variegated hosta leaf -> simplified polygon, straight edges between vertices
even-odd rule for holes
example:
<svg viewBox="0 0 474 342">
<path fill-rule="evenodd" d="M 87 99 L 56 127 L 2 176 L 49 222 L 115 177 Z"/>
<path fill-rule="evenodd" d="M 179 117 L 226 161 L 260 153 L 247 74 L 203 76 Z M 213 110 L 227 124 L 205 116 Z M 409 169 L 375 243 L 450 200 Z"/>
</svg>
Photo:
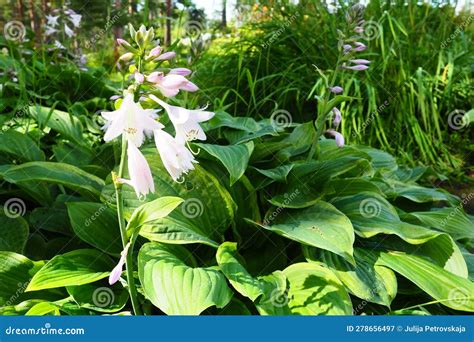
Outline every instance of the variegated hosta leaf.
<svg viewBox="0 0 474 342">
<path fill-rule="evenodd" d="M 468 279 L 462 278 L 447 271 L 422 258 L 398 252 L 390 252 L 388 253 L 382 253 L 378 259 L 377 264 L 388 267 L 410 280 L 440 303 L 456 310 L 474 312 L 474 283 Z"/>
<path fill-rule="evenodd" d="M 270 211 L 262 224 L 254 223 L 260 227 L 272 231 L 289 239 L 311 246 L 328 250 L 337 254 L 353 263 L 353 253 L 354 233 L 352 225 L 349 219 L 332 205 L 323 201 L 319 201 L 311 207 L 303 209 L 290 209 Z"/>
<path fill-rule="evenodd" d="M 389 306 L 397 293 L 397 281 L 393 271 L 383 266 L 376 265 L 378 254 L 368 250 L 359 248 L 354 248 L 355 266 L 349 263 L 341 257 L 327 251 L 314 249 L 316 248 L 306 247 L 305 252 L 306 258 L 311 261 L 320 261 L 333 271 L 339 279 L 345 286 L 351 294 L 367 301 L 387 306 Z"/>
<path fill-rule="evenodd" d="M 260 314 L 271 315 L 352 315 L 352 304 L 348 293 L 343 285 L 331 270 L 315 263 L 298 263 L 289 266 L 282 273 L 287 282 L 287 287 L 282 287 L 282 282 L 281 275 L 268 277 L 264 280 L 272 284 L 267 286 L 267 291 L 265 295 L 257 306 Z"/>
</svg>

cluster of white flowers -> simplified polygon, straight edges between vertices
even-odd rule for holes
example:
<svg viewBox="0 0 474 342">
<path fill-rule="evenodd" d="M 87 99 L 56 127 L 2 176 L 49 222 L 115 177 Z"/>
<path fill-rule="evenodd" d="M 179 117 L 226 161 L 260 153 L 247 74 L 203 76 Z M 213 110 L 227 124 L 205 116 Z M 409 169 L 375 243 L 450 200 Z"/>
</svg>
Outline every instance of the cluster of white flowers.
<svg viewBox="0 0 474 342">
<path fill-rule="evenodd" d="M 80 27 L 82 16 L 71 9 L 67 9 L 60 11 L 56 9 L 51 13 L 53 14 L 46 15 L 45 35 L 50 36 L 58 33 L 63 31 L 69 39 L 75 35 L 74 30 Z M 56 40 L 55 42 L 61 44 Z M 61 24 L 60 20 L 61 18 Z"/>
<path fill-rule="evenodd" d="M 133 187 L 138 197 L 145 196 L 155 190 L 151 171 L 147 161 L 139 149 L 147 137 L 153 138 L 164 166 L 174 181 L 178 181 L 183 175 L 194 169 L 193 163 L 197 163 L 192 152 L 189 148 L 189 142 L 196 139 L 205 140 L 206 136 L 199 124 L 212 118 L 215 114 L 204 109 L 190 110 L 181 107 L 170 105 L 153 93 L 158 91 L 165 97 L 173 97 L 181 91 L 197 91 L 198 87 L 184 76 L 191 75 L 191 70 L 184 68 L 176 68 L 165 71 L 163 69 L 147 72 L 140 70 L 133 64 L 128 67 L 133 76 L 134 83 L 126 90 L 117 110 L 110 112 L 103 112 L 102 116 L 106 120 L 104 140 L 108 142 L 120 136 L 124 135 L 127 141 L 128 171 L 130 179 L 119 178 L 118 181 L 129 185 Z M 120 57 L 120 61 L 126 62 L 141 58 L 149 62 L 157 61 L 161 63 L 176 56 L 174 52 L 162 53 L 162 47 L 156 44 L 147 55 L 146 46 L 152 41 L 154 34 L 152 29 L 148 30 L 143 26 L 135 33 L 132 27 L 132 36 L 137 43 L 138 49 L 123 39 L 119 39 L 118 43 L 129 51 Z M 156 109 L 143 109 L 140 99 L 145 100 L 150 99 L 164 109 L 174 127 L 175 137 L 164 131 L 164 126 L 157 119 Z M 138 89 L 142 89 L 148 87 L 151 91 L 138 93 Z"/>
</svg>

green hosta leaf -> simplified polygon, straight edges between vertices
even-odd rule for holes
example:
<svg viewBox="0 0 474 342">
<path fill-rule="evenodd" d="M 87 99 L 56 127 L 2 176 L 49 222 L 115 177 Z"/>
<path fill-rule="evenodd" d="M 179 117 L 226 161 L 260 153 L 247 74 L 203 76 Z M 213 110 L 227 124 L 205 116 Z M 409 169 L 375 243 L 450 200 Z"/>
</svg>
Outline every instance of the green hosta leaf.
<svg viewBox="0 0 474 342">
<path fill-rule="evenodd" d="M 34 209 L 30 214 L 29 221 L 31 226 L 36 229 L 41 229 L 47 231 L 64 234 L 69 236 L 73 234 L 69 221 L 68 213 L 66 209 L 55 208 L 47 207 L 49 208 L 39 207 Z"/>
<path fill-rule="evenodd" d="M 119 255 L 123 248 L 116 211 L 107 207 L 106 204 L 101 203 L 81 202 L 68 202 L 67 209 L 72 227 L 75 233 L 80 239 L 93 246 L 99 249 L 115 256 Z"/>
<path fill-rule="evenodd" d="M 354 254 L 356 265 L 354 266 L 335 254 L 322 250 L 317 250 L 313 248 L 306 248 L 305 253 L 308 259 L 312 261 L 316 261 L 320 260 L 329 267 L 346 287 L 350 293 L 362 299 L 375 303 L 387 306 L 390 306 L 390 304 L 397 294 L 397 281 L 393 271 L 385 267 L 376 265 L 377 258 L 376 254 L 367 250 L 358 248 L 354 249 Z"/>
<path fill-rule="evenodd" d="M 355 195 L 359 193 L 368 191 L 380 194 L 381 196 L 381 192 L 377 185 L 370 181 L 362 178 L 347 178 L 343 179 L 334 179 L 330 180 L 329 185 L 334 195 L 338 196 L 342 196 Z"/>
<path fill-rule="evenodd" d="M 169 215 L 172 211 L 184 201 L 182 198 L 169 196 L 165 196 L 156 199 L 150 202 L 144 204 L 137 208 L 133 213 L 128 223 L 127 227 L 127 231 L 129 235 L 133 235 L 140 227 L 146 224 L 150 224 Z"/>
<path fill-rule="evenodd" d="M 3 175 L 6 180 L 11 183 L 34 182 L 46 182 L 63 185 L 71 189 L 92 197 L 99 196 L 104 185 L 103 180 L 80 169 L 74 166 L 66 164 L 50 162 L 31 162 L 10 168 Z"/>
<path fill-rule="evenodd" d="M 281 294 L 279 286 L 274 286 L 273 294 L 268 295 L 268 300 L 256 306 L 260 313 L 265 314 L 279 315 L 283 314 L 304 315 L 348 315 L 352 314 L 352 305 L 349 295 L 343 285 L 335 275 L 328 269 L 315 263 L 298 263 L 290 266 L 283 271 L 288 283 L 287 289 Z"/>
<path fill-rule="evenodd" d="M 332 205 L 323 201 L 319 201 L 309 208 L 294 210 L 277 210 L 268 213 L 263 224 L 256 223 L 258 226 L 275 232 L 285 237 L 307 245 L 331 251 L 343 257 L 353 263 L 353 254 L 354 232 L 351 222 L 347 217 Z"/>
<path fill-rule="evenodd" d="M 237 251 L 237 243 L 225 242 L 219 246 L 216 256 L 217 261 L 220 268 L 224 274 L 229 280 L 232 285 L 238 292 L 254 301 L 262 294 L 261 286 L 259 281 L 251 276 L 244 267 L 239 260 L 241 258 Z"/>
<path fill-rule="evenodd" d="M 287 181 L 287 176 L 294 166 L 294 164 L 286 164 L 288 165 L 283 165 L 275 168 L 269 169 L 262 169 L 254 168 L 255 170 L 274 181 L 283 182 Z"/>
<path fill-rule="evenodd" d="M 365 159 L 348 156 L 342 158 L 320 161 L 314 161 L 297 164 L 296 163 L 288 176 L 288 183 L 284 193 L 277 194 L 268 201 L 277 206 L 289 208 L 304 208 L 312 205 L 325 194 L 326 187 L 330 179 L 345 174 L 354 173 L 354 176 L 362 175 L 371 169 L 369 161 Z M 291 200 L 287 199 L 292 196 Z"/>
<path fill-rule="evenodd" d="M 291 312 L 288 306 L 288 283 L 285 274 L 281 271 L 276 271 L 269 275 L 258 277 L 263 291 L 263 295 L 256 304 L 257 309 L 261 315 L 291 315 Z"/>
<path fill-rule="evenodd" d="M 35 275 L 27 287 L 26 291 L 35 291 L 45 289 L 69 286 L 76 286 L 91 283 L 107 277 L 115 265 L 107 255 L 96 250 L 90 249 L 81 249 L 56 256 L 45 264 Z"/>
<path fill-rule="evenodd" d="M 83 129 L 79 119 L 76 117 L 66 112 L 61 111 L 50 108 L 38 106 L 29 106 L 29 112 L 32 117 L 37 120 L 40 126 L 46 126 L 68 138 L 80 144 L 83 141 L 82 136 L 82 131 Z"/>
<path fill-rule="evenodd" d="M 403 219 L 410 222 L 434 228 L 447 233 L 457 240 L 467 238 L 474 239 L 474 222 L 467 217 L 462 210 L 456 207 L 457 208 L 441 208 L 426 212 L 412 212 L 403 216 Z"/>
<path fill-rule="evenodd" d="M 249 160 L 254 148 L 254 142 L 249 142 L 245 144 L 224 146 L 198 143 L 196 145 L 203 149 L 208 153 L 219 160 L 223 164 L 230 174 L 230 184 L 233 185 L 245 172 L 247 168 Z"/>
<path fill-rule="evenodd" d="M 402 197 L 417 203 L 436 202 L 446 202 L 455 205 L 459 204 L 459 199 L 455 196 L 443 191 L 439 189 L 429 188 L 424 187 L 414 184 L 409 184 L 390 180 L 388 183 L 391 187 L 387 194 L 388 197 L 395 198 Z"/>
<path fill-rule="evenodd" d="M 422 258 L 397 252 L 381 253 L 377 263 L 380 265 L 388 267 L 410 280 L 424 291 L 442 304 L 454 309 L 464 311 L 474 312 L 474 283 L 466 279 L 455 275 L 429 262 Z"/>
<path fill-rule="evenodd" d="M 195 165 L 196 169 L 188 174 L 183 184 L 174 182 L 164 168 L 155 150 L 144 150 L 151 168 L 156 189 L 155 193 L 148 195 L 147 201 L 151 201 L 161 196 L 168 196 L 179 197 L 185 200 L 179 210 L 175 210 L 165 218 L 157 220 L 152 224 L 147 224 L 141 228 L 140 234 L 150 240 L 171 243 L 204 243 L 217 248 L 223 239 L 223 234 L 231 224 L 235 210 L 235 205 L 229 193 L 217 179 L 199 165 Z M 134 190 L 130 186 L 124 185 L 123 192 L 127 214 L 130 217 L 134 209 L 143 204 L 137 197 Z M 105 188 L 104 197 L 113 198 L 114 191 L 112 183 Z"/>
<path fill-rule="evenodd" d="M 188 266 L 179 256 L 184 255 L 183 247 L 174 245 L 165 245 L 157 243 L 146 243 L 140 250 L 138 258 L 138 265 L 139 277 L 146 297 L 163 312 L 169 315 L 198 315 L 208 307 L 215 306 L 222 308 L 230 302 L 233 293 L 228 287 L 224 275 L 215 267 L 200 268 Z"/>
<path fill-rule="evenodd" d="M 129 298 L 128 291 L 121 286 L 106 287 L 93 284 L 87 284 L 85 285 L 67 287 L 67 291 L 73 298 L 76 303 L 82 308 L 105 313 L 113 313 L 122 310 L 125 306 Z"/>
<path fill-rule="evenodd" d="M 397 165 L 394 157 L 388 153 L 380 150 L 365 146 L 358 145 L 354 147 L 368 154 L 372 158 L 371 163 L 375 169 L 381 170 L 391 171 L 396 170 L 398 166 Z"/>
<path fill-rule="evenodd" d="M 21 133 L 13 130 L 9 130 L 0 134 L 0 151 L 13 155 L 17 158 L 23 162 L 34 161 L 42 161 L 45 159 L 45 155 L 34 141 L 26 134 Z"/>
<path fill-rule="evenodd" d="M 37 304 L 36 304 L 28 310 L 25 314 L 25 316 L 43 316 L 47 315 L 54 316 L 60 316 L 60 310 L 58 306 L 53 303 L 47 302 L 42 302 Z"/>
<path fill-rule="evenodd" d="M 0 315 L 3 316 L 18 316 L 23 315 L 35 305 L 43 301 L 44 300 L 34 299 L 32 300 L 27 300 L 20 303 L 16 305 L 10 305 L 0 306 Z"/>
<path fill-rule="evenodd" d="M 0 306 L 8 306 L 16 303 L 24 291 L 34 274 L 43 266 L 43 262 L 35 262 L 22 255 L 11 252 L 0 251 Z"/>
<path fill-rule="evenodd" d="M 11 217 L 5 216 L 0 214 L 0 251 L 7 251 L 19 253 L 22 253 L 28 238 L 29 232 L 29 227 L 27 221 L 20 216 L 16 217 L 16 215 Z M 5 204 L 4 209 L 8 208 Z"/>
<path fill-rule="evenodd" d="M 296 126 L 290 135 L 281 141 L 282 148 L 278 152 L 276 156 L 278 160 L 283 161 L 288 160 L 291 156 L 295 156 L 303 153 L 308 151 L 316 133 L 313 122 L 312 121 Z"/>
<path fill-rule="evenodd" d="M 61 142 L 53 146 L 53 150 L 56 161 L 63 163 L 71 164 L 77 166 L 82 166 L 90 164 L 94 156 L 93 152 L 90 148 L 69 142 Z"/>
<path fill-rule="evenodd" d="M 215 129 L 221 127 L 226 127 L 245 131 L 250 132 L 254 132 L 260 128 L 259 124 L 251 117 L 235 117 L 229 114 L 224 111 L 217 111 L 214 116 L 210 121 L 203 123 L 203 127 L 207 130 Z"/>
</svg>

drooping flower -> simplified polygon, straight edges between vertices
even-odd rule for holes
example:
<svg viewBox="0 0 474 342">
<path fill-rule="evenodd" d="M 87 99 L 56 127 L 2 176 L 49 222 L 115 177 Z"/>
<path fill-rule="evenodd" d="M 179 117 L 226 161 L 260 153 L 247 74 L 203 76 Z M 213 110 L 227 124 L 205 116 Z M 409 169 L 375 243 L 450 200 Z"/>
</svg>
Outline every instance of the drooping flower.
<svg viewBox="0 0 474 342">
<path fill-rule="evenodd" d="M 134 74 L 134 78 L 137 83 L 141 84 L 143 83 L 145 79 L 144 75 L 138 72 L 135 72 Z"/>
<path fill-rule="evenodd" d="M 169 74 L 173 74 L 177 75 L 186 76 L 190 75 L 192 71 L 186 68 L 174 68 L 169 71 Z"/>
<path fill-rule="evenodd" d="M 356 71 L 360 71 L 367 70 L 369 67 L 366 65 L 355 65 L 353 66 L 343 66 L 344 69 L 347 69 Z"/>
<path fill-rule="evenodd" d="M 176 181 L 183 175 L 194 169 L 193 163 L 197 163 L 192 153 L 187 149 L 185 145 L 176 141 L 171 135 L 160 129 L 154 131 L 155 143 L 164 166 L 174 181 Z"/>
<path fill-rule="evenodd" d="M 174 58 L 176 55 L 176 53 L 172 51 L 171 52 L 167 52 L 158 56 L 156 59 L 157 60 L 168 60 Z"/>
<path fill-rule="evenodd" d="M 160 129 L 164 127 L 163 125 L 154 120 L 153 110 L 144 110 L 140 104 L 134 102 L 133 94 L 128 93 L 124 98 L 119 109 L 112 112 L 101 112 L 102 116 L 109 122 L 102 128 L 107 129 L 103 139 L 108 142 L 114 139 L 122 134 L 126 134 L 126 136 L 135 146 L 140 147 L 144 140 L 146 134 L 151 134 L 156 129 Z"/>
<path fill-rule="evenodd" d="M 67 24 L 64 25 L 65 33 L 70 39 L 73 35 L 74 37 L 74 33 L 72 29 L 70 28 L 69 27 Z"/>
<path fill-rule="evenodd" d="M 119 38 L 118 37 L 117 42 L 120 46 L 129 47 L 132 45 L 125 40 L 121 38 Z"/>
<path fill-rule="evenodd" d="M 139 199 L 141 195 L 146 196 L 150 192 L 154 193 L 155 189 L 152 174 L 149 166 L 147 161 L 143 155 L 133 142 L 129 141 L 127 149 L 129 180 L 121 178 L 118 180 L 121 182 L 129 185 L 133 187 Z"/>
<path fill-rule="evenodd" d="M 70 20 L 76 28 L 80 26 L 80 22 L 82 17 L 82 15 L 74 13 L 72 14 L 70 14 L 69 17 Z"/>
<path fill-rule="evenodd" d="M 357 26 L 354 28 L 354 32 L 359 33 L 365 32 L 364 31 L 363 27 Z"/>
<path fill-rule="evenodd" d="M 126 261 L 127 253 L 128 255 L 128 250 L 130 247 L 130 242 L 129 242 L 121 253 L 121 256 L 118 263 L 111 272 L 109 276 L 109 284 L 112 285 L 116 283 L 120 278 L 121 274 L 123 271 L 123 267 Z"/>
<path fill-rule="evenodd" d="M 353 44 L 357 47 L 352 48 L 352 51 L 358 52 L 363 51 L 368 47 L 364 44 L 359 42 L 356 42 Z"/>
<path fill-rule="evenodd" d="M 336 145 L 339 147 L 343 147 L 345 143 L 345 142 L 344 138 L 342 134 L 332 129 L 328 129 L 330 130 L 326 130 L 325 133 L 335 138 Z"/>
<path fill-rule="evenodd" d="M 167 97 L 171 97 L 175 96 L 182 90 L 193 92 L 199 89 L 196 85 L 181 75 L 173 74 L 169 74 L 164 76 L 162 72 L 154 72 L 147 76 L 147 81 L 155 84 L 156 87 L 160 90 L 163 95 Z"/>
<path fill-rule="evenodd" d="M 329 87 L 329 90 L 333 93 L 335 94 L 339 94 L 343 92 L 343 88 L 339 86 L 335 86 L 333 87 Z"/>
<path fill-rule="evenodd" d="M 369 64 L 372 62 L 366 59 L 353 59 L 348 61 L 355 64 Z"/>
<path fill-rule="evenodd" d="M 46 15 L 47 23 L 47 25 L 52 27 L 56 27 L 58 24 L 59 15 L 57 16 L 50 15 Z"/>
<path fill-rule="evenodd" d="M 129 53 L 126 53 L 120 56 L 119 59 L 121 61 L 127 61 L 131 60 L 134 56 L 135 55 L 131 52 L 127 52 Z"/>
<path fill-rule="evenodd" d="M 341 122 L 342 120 L 342 115 L 339 109 L 335 107 L 332 109 L 333 115 L 334 113 L 333 121 L 333 125 L 337 128 Z"/>
<path fill-rule="evenodd" d="M 200 126 L 199 123 L 209 120 L 214 116 L 213 112 L 197 109 L 199 110 L 190 110 L 180 107 L 170 105 L 151 94 L 150 98 L 162 106 L 166 111 L 170 119 L 174 126 L 176 133 L 176 141 L 184 145 L 187 141 L 191 141 L 196 139 L 201 140 L 206 140 L 206 136 L 203 130 Z"/>
<path fill-rule="evenodd" d="M 45 26 L 46 30 L 45 31 L 45 35 L 48 36 L 57 32 L 58 32 L 58 30 L 51 26 Z"/>
</svg>

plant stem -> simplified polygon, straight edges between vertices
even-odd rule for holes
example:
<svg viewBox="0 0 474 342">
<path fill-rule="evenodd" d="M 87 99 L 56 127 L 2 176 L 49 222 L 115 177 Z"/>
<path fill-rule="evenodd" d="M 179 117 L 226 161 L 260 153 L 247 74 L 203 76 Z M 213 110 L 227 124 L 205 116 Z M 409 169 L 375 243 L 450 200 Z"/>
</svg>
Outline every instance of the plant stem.
<svg viewBox="0 0 474 342">
<path fill-rule="evenodd" d="M 315 155 L 318 159 L 320 150 L 319 147 L 319 139 L 322 134 L 322 130 L 327 116 L 330 112 L 330 111 L 324 114 L 322 113 L 318 113 L 318 116 L 314 123 L 316 129 L 316 133 L 313 139 L 309 153 L 306 161 L 311 161 Z M 338 67 L 341 60 L 341 54 L 339 54 L 334 72 L 332 76 L 331 82 L 329 84 L 330 87 L 333 87 L 338 73 Z M 330 95 L 330 91 L 327 91 L 324 96 L 323 102 L 323 106 L 318 106 L 318 110 L 323 107 L 323 112 L 327 111 L 326 110 L 326 106 L 328 102 Z"/>
<path fill-rule="evenodd" d="M 133 245 L 129 245 L 128 251 L 125 263 L 128 287 L 133 309 L 135 315 L 142 315 L 141 309 L 138 300 L 137 293 L 133 271 Z M 124 216 L 124 207 L 122 191 L 122 185 L 116 180 L 114 179 L 118 219 L 120 231 L 123 246 L 125 250 L 128 243 L 128 239 L 126 229 L 126 224 Z M 119 169 L 117 177 L 119 178 L 123 177 L 124 170 L 127 151 L 127 140 L 124 134 L 122 136 L 122 147 Z"/>
</svg>

